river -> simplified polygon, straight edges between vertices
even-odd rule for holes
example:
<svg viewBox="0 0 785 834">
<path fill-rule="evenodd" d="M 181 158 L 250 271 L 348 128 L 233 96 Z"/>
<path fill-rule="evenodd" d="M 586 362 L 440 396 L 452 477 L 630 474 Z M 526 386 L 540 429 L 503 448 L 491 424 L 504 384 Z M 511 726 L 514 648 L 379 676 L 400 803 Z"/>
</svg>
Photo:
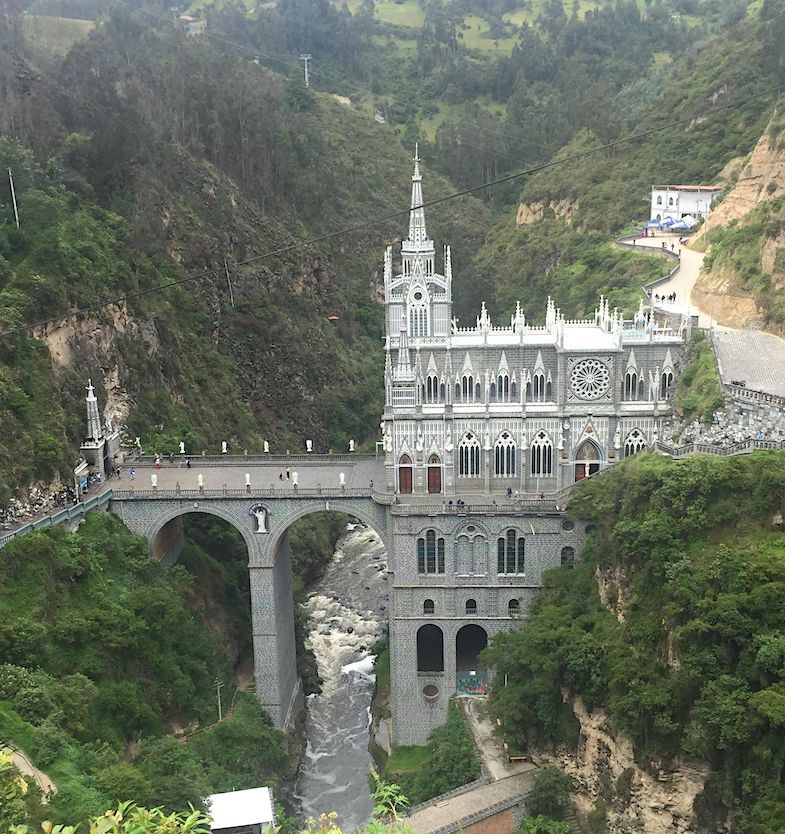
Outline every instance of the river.
<svg viewBox="0 0 785 834">
<path fill-rule="evenodd" d="M 334 555 L 323 577 L 304 605 L 311 621 L 306 645 L 314 652 L 323 684 L 321 693 L 308 697 L 305 730 L 307 743 L 296 785 L 296 795 L 304 816 L 318 817 L 321 812 L 338 811 L 340 827 L 350 833 L 365 824 L 371 816 L 372 803 L 369 797 L 368 775 L 372 760 L 368 749 L 371 700 L 374 686 L 372 645 L 382 635 L 387 617 L 388 596 L 386 576 L 386 553 L 380 538 L 364 526 L 347 525 L 347 531 L 337 543 Z"/>
</svg>

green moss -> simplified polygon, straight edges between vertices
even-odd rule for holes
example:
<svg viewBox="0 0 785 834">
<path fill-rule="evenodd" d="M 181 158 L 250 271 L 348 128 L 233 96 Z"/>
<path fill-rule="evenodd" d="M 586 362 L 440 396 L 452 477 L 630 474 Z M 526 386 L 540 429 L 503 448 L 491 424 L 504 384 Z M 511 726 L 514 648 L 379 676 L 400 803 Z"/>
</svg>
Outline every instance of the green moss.
<svg viewBox="0 0 785 834">
<path fill-rule="evenodd" d="M 722 385 L 711 343 L 703 333 L 696 332 L 690 346 L 688 360 L 679 379 L 676 394 L 677 408 L 686 420 L 697 416 L 705 420 L 711 420 L 714 412 L 722 407 L 723 403 Z"/>
</svg>

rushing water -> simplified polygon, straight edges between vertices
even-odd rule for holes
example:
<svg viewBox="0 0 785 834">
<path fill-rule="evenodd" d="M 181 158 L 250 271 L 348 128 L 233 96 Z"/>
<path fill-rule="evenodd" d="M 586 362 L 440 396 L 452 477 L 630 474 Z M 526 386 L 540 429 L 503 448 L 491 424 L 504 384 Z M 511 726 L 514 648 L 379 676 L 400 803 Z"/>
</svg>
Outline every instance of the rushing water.
<svg viewBox="0 0 785 834">
<path fill-rule="evenodd" d="M 334 556 L 315 592 L 309 596 L 306 606 L 310 619 L 310 631 L 306 643 L 315 655 L 323 683 L 321 694 L 309 696 L 305 726 L 307 745 L 297 782 L 296 792 L 304 815 L 317 817 L 321 812 L 338 811 L 341 828 L 351 832 L 368 821 L 373 806 L 369 798 L 368 773 L 372 760 L 368 750 L 371 699 L 374 685 L 372 645 L 382 633 L 387 614 L 386 554 L 380 539 L 373 531 L 361 526 L 348 525 L 348 531 L 337 543 Z"/>
</svg>

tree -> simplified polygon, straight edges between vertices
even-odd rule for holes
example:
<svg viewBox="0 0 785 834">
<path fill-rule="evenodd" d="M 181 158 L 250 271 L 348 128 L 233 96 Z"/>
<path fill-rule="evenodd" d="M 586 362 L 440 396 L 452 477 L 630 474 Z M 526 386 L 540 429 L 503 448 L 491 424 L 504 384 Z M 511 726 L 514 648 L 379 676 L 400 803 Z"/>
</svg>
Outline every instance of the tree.
<svg viewBox="0 0 785 834">
<path fill-rule="evenodd" d="M 529 818 L 524 820 L 519 830 L 519 834 L 569 834 L 571 828 L 569 823 L 550 819 L 542 815 L 539 815 L 533 818 Z"/>
<path fill-rule="evenodd" d="M 540 816 L 558 820 L 563 818 L 569 806 L 571 796 L 574 792 L 575 786 L 573 778 L 554 766 L 546 766 L 537 772 L 532 789 L 527 797 L 527 808 L 530 814 L 536 818 Z"/>
</svg>

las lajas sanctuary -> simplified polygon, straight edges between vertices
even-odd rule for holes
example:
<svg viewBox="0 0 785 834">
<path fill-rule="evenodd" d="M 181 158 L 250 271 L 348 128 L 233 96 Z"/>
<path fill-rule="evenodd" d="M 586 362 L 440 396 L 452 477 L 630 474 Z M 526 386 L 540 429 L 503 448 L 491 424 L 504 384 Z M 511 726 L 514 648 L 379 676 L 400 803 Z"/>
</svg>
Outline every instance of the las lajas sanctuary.
<svg viewBox="0 0 785 834">
<path fill-rule="evenodd" d="M 386 394 L 379 456 L 315 454 L 307 441 L 305 455 L 257 455 L 203 457 L 185 462 L 185 447 L 163 467 L 151 458 L 138 457 L 139 480 L 108 479 L 116 450 L 116 431 L 102 426 L 92 388 L 87 401 L 91 439 L 83 446 L 85 474 L 99 475 L 100 492 L 81 504 L 82 511 L 106 503 L 131 530 L 148 538 L 151 556 L 168 564 L 176 560 L 183 543 L 182 516 L 195 511 L 215 514 L 240 529 L 248 548 L 256 694 L 277 726 L 286 727 L 300 702 L 296 670 L 291 572 L 287 530 L 296 519 L 327 509 L 349 513 L 376 529 L 387 549 L 389 566 L 392 740 L 396 744 L 424 743 L 431 729 L 445 722 L 450 696 L 483 692 L 488 681 L 479 656 L 491 635 L 514 626 L 541 585 L 543 570 L 571 565 L 587 531 L 562 513 L 567 492 L 574 483 L 640 450 L 656 447 L 659 421 L 670 412 L 669 398 L 688 328 L 662 326 L 641 306 L 633 320 L 624 320 L 602 300 L 591 320 L 567 321 L 549 300 L 544 325 L 529 325 L 519 305 L 507 326 L 494 326 L 484 308 L 474 327 L 460 328 L 452 316 L 451 250 L 445 248 L 443 274 L 436 272 L 435 247 L 426 230 L 419 162 L 415 162 L 408 238 L 402 242 L 400 269 L 394 269 L 392 248 L 385 253 L 386 354 L 384 380 Z M 61 510 L 69 519 L 80 509 Z"/>
<path fill-rule="evenodd" d="M 387 491 L 397 495 L 391 512 L 392 607 L 390 625 L 393 730 L 397 744 L 423 743 L 430 728 L 443 722 L 451 694 L 484 690 L 485 674 L 478 656 L 492 633 L 514 626 L 514 616 L 524 614 L 547 569 L 571 564 L 586 532 L 559 513 L 560 497 L 572 484 L 631 454 L 656 445 L 660 418 L 672 412 L 668 400 L 685 341 L 686 327 L 662 327 L 641 306 L 633 320 L 625 320 L 603 300 L 591 320 L 567 320 L 549 299 L 543 326 L 529 325 L 519 304 L 508 325 L 494 326 L 484 306 L 473 327 L 460 327 L 452 315 L 452 265 L 449 245 L 444 250 L 443 273 L 436 272 L 435 245 L 427 234 L 419 162 L 415 159 L 408 238 L 402 242 L 400 267 L 396 268 L 391 246 L 384 255 L 386 324 L 385 401 L 382 430 Z"/>
</svg>

